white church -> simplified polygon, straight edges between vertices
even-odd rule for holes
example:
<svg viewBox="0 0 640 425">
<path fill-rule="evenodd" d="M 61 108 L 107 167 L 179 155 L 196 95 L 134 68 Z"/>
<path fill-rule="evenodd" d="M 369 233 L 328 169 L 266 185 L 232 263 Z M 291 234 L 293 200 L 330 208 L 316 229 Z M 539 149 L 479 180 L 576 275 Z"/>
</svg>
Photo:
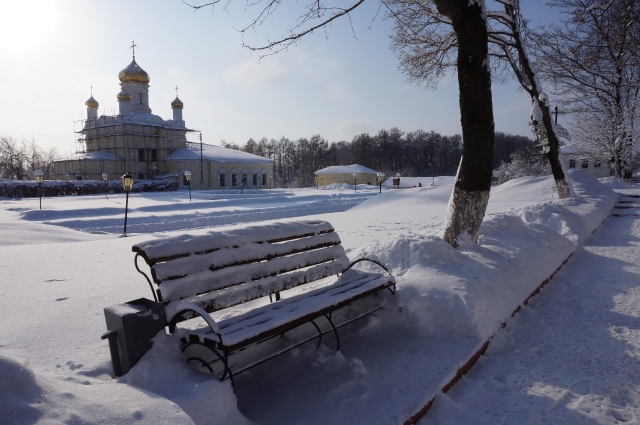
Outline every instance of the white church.
<svg viewBox="0 0 640 425">
<path fill-rule="evenodd" d="M 182 186 L 188 185 L 183 172 L 191 171 L 191 186 L 196 189 L 270 188 L 273 174 L 274 161 L 266 158 L 240 151 L 199 143 L 189 143 L 188 138 L 200 132 L 186 127 L 183 117 L 184 104 L 177 96 L 171 103 L 172 119 L 166 120 L 152 113 L 149 100 L 149 74 L 136 63 L 134 50 L 132 62 L 118 74 L 121 91 L 116 95 L 119 107 L 117 115 L 99 115 L 99 103 L 92 95 L 85 103 L 88 112 L 81 128 L 77 133 L 77 153 L 68 159 L 54 162 L 55 179 L 90 180 L 102 180 L 103 173 L 107 174 L 109 180 L 119 179 L 121 175 L 128 173 L 139 179 L 178 178 Z"/>
</svg>

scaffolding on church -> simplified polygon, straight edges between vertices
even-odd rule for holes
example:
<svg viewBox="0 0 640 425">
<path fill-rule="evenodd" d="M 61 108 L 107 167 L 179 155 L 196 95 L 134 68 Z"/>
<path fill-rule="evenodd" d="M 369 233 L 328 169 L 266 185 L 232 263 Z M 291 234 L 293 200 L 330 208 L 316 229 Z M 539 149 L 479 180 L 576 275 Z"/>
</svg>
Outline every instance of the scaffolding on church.
<svg viewBox="0 0 640 425">
<path fill-rule="evenodd" d="M 166 158 L 174 151 L 194 143 L 199 143 L 197 137 L 198 130 L 166 126 L 149 122 L 130 120 L 128 116 L 119 115 L 103 116 L 96 119 L 74 121 L 74 127 L 80 126 L 80 130 L 75 130 L 76 158 L 57 162 L 54 177 L 61 180 L 101 180 L 103 173 L 107 173 L 110 180 L 126 173 L 132 174 L 138 179 L 164 178 L 168 173 Z"/>
</svg>

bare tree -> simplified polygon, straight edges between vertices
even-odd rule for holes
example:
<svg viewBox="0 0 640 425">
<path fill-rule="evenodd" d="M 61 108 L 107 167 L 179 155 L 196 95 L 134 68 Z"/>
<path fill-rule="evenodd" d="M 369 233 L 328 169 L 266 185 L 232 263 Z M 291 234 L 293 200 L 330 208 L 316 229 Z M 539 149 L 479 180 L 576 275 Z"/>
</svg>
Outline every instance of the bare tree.
<svg viewBox="0 0 640 425">
<path fill-rule="evenodd" d="M 56 150 L 52 148 L 48 150 L 38 147 L 35 140 L 28 141 L 23 139 L 20 143 L 10 137 L 0 137 L 0 178 L 5 178 L 19 180 L 30 179 L 33 175 L 33 171 L 37 169 L 42 170 L 46 176 L 53 176 L 53 163 L 58 157 Z"/>
<path fill-rule="evenodd" d="M 527 26 L 520 9 L 518 0 L 495 0 L 503 10 L 487 11 L 488 37 L 490 44 L 490 55 L 498 60 L 492 60 L 494 76 L 497 80 L 505 80 L 509 75 L 503 71 L 507 68 L 512 68 L 512 74 L 532 99 L 532 128 L 552 168 L 558 194 L 561 199 L 570 196 L 570 187 L 558 157 L 559 143 L 546 94 L 544 93 L 526 49 L 528 38 Z M 450 21 L 439 16 L 432 3 L 421 0 L 390 0 L 392 4 L 391 15 L 397 19 L 392 38 L 395 51 L 400 59 L 400 67 L 410 80 L 428 87 L 434 86 L 445 73 L 447 69 L 453 66 L 453 57 L 458 47 L 458 39 Z"/>
<path fill-rule="evenodd" d="M 589 0 L 557 0 L 551 5 L 558 8 L 566 16 L 561 25 L 552 25 L 537 37 L 537 53 L 543 78 L 553 82 L 556 94 L 562 98 L 566 110 L 575 113 L 580 117 L 601 115 L 610 122 L 606 127 L 613 130 L 599 133 L 608 140 L 599 140 L 594 146 L 595 152 L 607 145 L 607 156 L 615 176 L 620 177 L 630 170 L 633 147 L 637 142 L 637 128 L 640 81 L 639 41 L 640 25 L 640 0 L 612 0 L 602 4 Z M 588 134 L 592 123 L 579 118 L 574 124 L 579 128 L 581 137 Z M 591 145 L 594 138 L 583 138 L 583 145 Z"/>
<path fill-rule="evenodd" d="M 431 18 L 438 23 L 445 23 L 450 26 L 451 40 L 455 40 L 455 45 L 448 48 L 448 40 L 440 40 L 438 31 L 434 33 L 434 54 L 443 49 L 447 52 L 446 57 L 453 60 L 453 47 L 457 56 L 455 61 L 460 92 L 460 102 L 463 145 L 463 153 L 449 205 L 443 233 L 444 240 L 456 247 L 467 241 L 476 242 L 488 202 L 491 182 L 494 130 L 490 70 L 488 52 L 488 40 L 485 7 L 485 0 L 474 0 L 467 2 L 452 0 L 427 0 L 433 12 Z M 310 33 L 325 28 L 339 18 L 350 19 L 350 14 L 366 0 L 355 0 L 347 7 L 341 6 L 339 2 L 330 3 L 319 0 L 308 0 L 305 12 L 298 17 L 288 34 L 275 41 L 269 41 L 261 46 L 250 46 L 242 42 L 244 46 L 263 55 L 273 54 L 288 48 Z M 246 26 L 240 30 L 243 35 L 260 25 L 280 7 L 280 0 L 255 0 L 246 2 L 247 7 L 255 7 L 257 11 L 254 19 Z M 403 9 L 411 6 L 411 2 L 387 0 L 378 0 L 380 7 L 387 7 L 401 22 Z M 222 0 L 215 0 L 199 5 L 190 5 L 195 9 L 217 6 Z M 225 0 L 227 6 L 232 0 Z"/>
<path fill-rule="evenodd" d="M 495 49 L 493 55 L 509 64 L 515 77 L 524 91 L 528 93 L 532 100 L 531 125 L 533 131 L 551 168 L 559 198 L 563 199 L 571 196 L 571 186 L 559 160 L 559 149 L 560 143 L 557 131 L 553 121 L 548 96 L 543 90 L 534 66 L 528 54 L 527 45 L 531 43 L 526 21 L 522 13 L 519 0 L 496 0 L 504 7 L 503 11 L 488 12 L 490 27 L 489 38 Z"/>
</svg>

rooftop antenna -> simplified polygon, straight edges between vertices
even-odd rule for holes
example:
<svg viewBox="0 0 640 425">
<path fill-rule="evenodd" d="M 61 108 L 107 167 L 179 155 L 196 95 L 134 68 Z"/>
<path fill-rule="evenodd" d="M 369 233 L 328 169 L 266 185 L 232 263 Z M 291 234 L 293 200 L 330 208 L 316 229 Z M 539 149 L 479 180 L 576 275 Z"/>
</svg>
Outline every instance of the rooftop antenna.
<svg viewBox="0 0 640 425">
<path fill-rule="evenodd" d="M 136 46 L 135 41 L 132 41 L 132 45 L 130 47 L 132 48 L 133 54 L 133 60 L 135 60 L 135 48 L 137 45 Z"/>
</svg>

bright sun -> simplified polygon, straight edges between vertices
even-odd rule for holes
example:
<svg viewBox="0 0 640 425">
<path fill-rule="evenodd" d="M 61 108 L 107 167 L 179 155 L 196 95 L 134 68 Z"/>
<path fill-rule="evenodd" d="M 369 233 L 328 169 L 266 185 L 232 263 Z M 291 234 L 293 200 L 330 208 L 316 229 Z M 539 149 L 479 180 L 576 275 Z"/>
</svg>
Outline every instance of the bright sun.
<svg viewBox="0 0 640 425">
<path fill-rule="evenodd" d="M 3 0 L 0 4 L 0 48 L 8 50 L 19 51 L 27 49 L 40 43 L 45 40 L 55 27 L 56 13 L 55 0 L 34 0 L 26 1 L 22 0 L 12 1 Z"/>
</svg>

